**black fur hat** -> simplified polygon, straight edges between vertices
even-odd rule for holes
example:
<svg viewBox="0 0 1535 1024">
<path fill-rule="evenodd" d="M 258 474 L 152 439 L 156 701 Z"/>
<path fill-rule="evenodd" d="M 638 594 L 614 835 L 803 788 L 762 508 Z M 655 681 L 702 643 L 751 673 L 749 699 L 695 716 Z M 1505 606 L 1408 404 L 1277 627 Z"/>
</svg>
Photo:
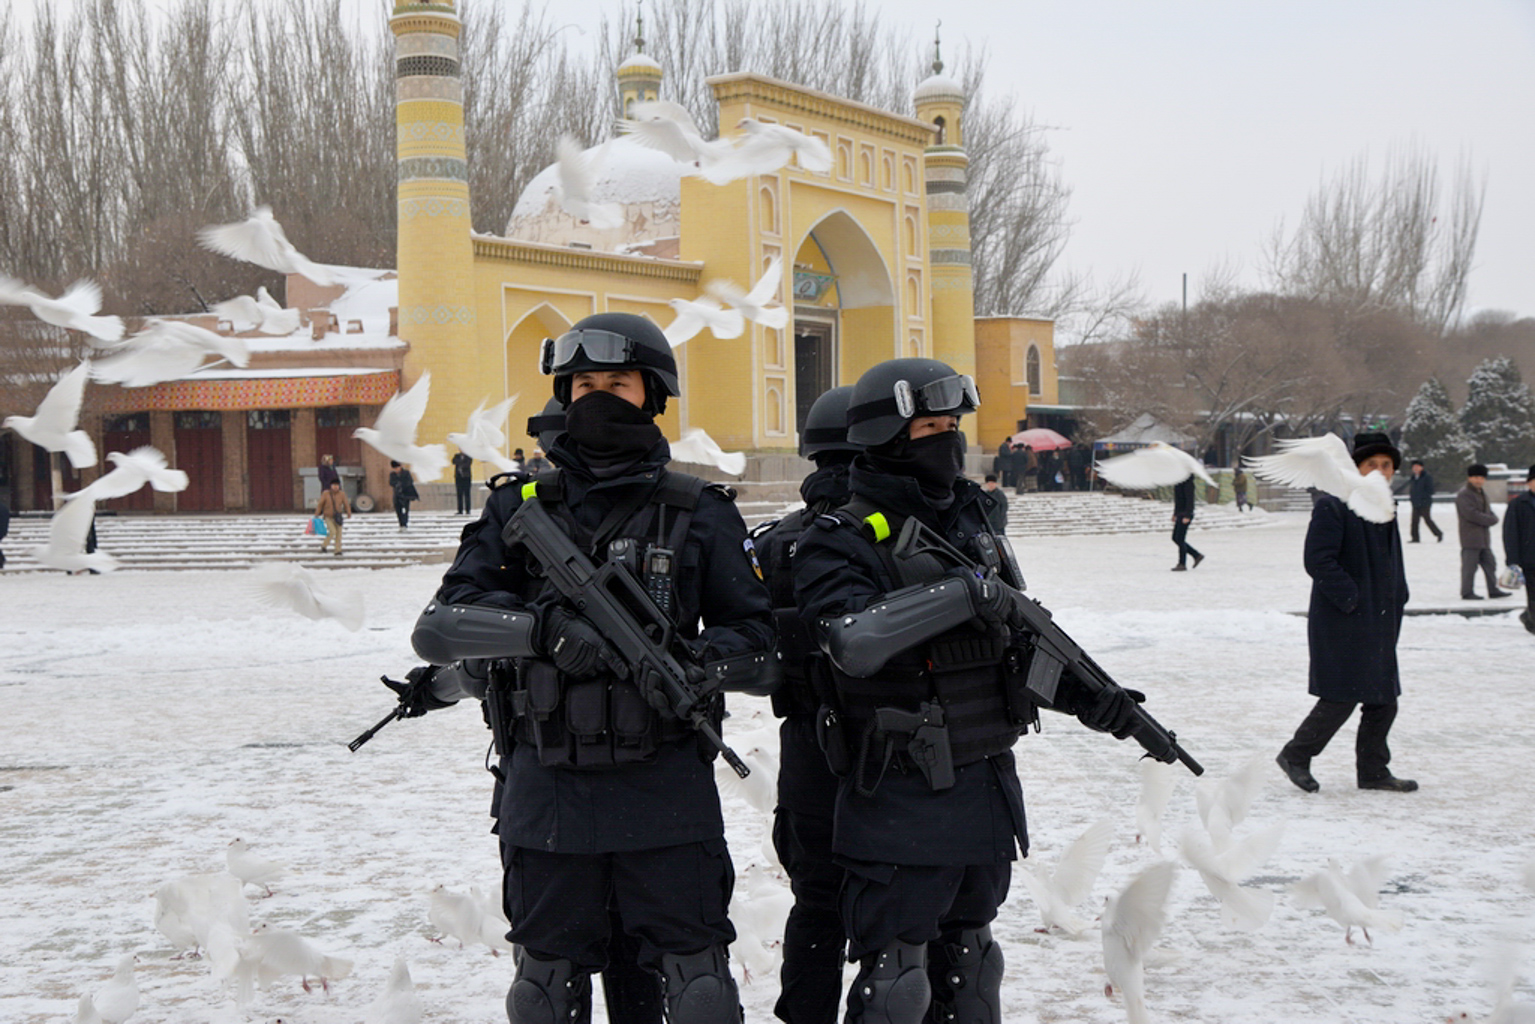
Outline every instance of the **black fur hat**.
<svg viewBox="0 0 1535 1024">
<path fill-rule="evenodd" d="M 1399 469 L 1402 461 L 1402 455 L 1399 449 L 1393 445 L 1388 434 L 1384 432 L 1364 432 L 1355 435 L 1352 457 L 1356 465 L 1369 457 L 1379 454 L 1389 454 L 1393 461 L 1394 469 Z"/>
</svg>

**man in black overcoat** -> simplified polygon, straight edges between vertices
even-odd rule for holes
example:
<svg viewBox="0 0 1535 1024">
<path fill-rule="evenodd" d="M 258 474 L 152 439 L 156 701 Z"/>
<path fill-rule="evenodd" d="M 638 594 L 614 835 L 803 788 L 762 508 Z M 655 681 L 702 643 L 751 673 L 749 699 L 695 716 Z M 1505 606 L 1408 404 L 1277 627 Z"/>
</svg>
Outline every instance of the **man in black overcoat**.
<svg viewBox="0 0 1535 1024">
<path fill-rule="evenodd" d="M 1400 534 L 1395 520 L 1380 525 L 1361 518 L 1336 496 L 1322 493 L 1314 505 L 1305 544 L 1304 564 L 1313 581 L 1308 617 L 1310 660 L 1309 692 L 1319 700 L 1277 758 L 1279 764 L 1293 783 L 1308 793 L 1320 788 L 1309 767 L 1357 706 L 1362 708 L 1356 744 L 1357 783 L 1360 788 L 1405 792 L 1417 790 L 1417 782 L 1392 776 L 1387 736 L 1397 713 L 1400 688 L 1396 649 L 1404 607 L 1408 598 Z M 1389 483 L 1402 458 L 1385 433 L 1367 432 L 1356 435 L 1352 455 L 1361 475 L 1378 470 Z"/>
<path fill-rule="evenodd" d="M 1535 633 L 1535 466 L 1531 466 L 1527 472 L 1526 491 L 1510 499 L 1503 519 L 1503 536 L 1505 551 L 1505 563 L 1510 566 L 1519 566 L 1523 573 L 1528 600 L 1526 610 L 1520 614 L 1520 620 L 1528 631 Z"/>
<path fill-rule="evenodd" d="M 1432 508 L 1435 491 L 1435 483 L 1422 460 L 1414 460 L 1411 464 L 1412 479 L 1409 485 L 1409 497 L 1412 510 L 1410 533 L 1410 542 L 1418 543 L 1420 539 L 1419 532 L 1420 522 L 1425 523 L 1438 541 L 1442 542 L 1444 534 L 1432 519 Z"/>
</svg>

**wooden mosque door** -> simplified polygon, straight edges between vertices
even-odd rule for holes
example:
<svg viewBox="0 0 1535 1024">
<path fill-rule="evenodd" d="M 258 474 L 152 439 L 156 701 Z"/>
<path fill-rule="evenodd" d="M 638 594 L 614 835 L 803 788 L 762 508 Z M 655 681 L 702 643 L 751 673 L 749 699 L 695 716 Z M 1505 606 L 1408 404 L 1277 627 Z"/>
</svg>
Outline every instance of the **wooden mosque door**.
<svg viewBox="0 0 1535 1024">
<path fill-rule="evenodd" d="M 149 413 L 142 412 L 127 415 L 108 417 L 104 423 L 102 461 L 106 461 L 107 452 L 128 453 L 139 447 L 151 444 Z M 153 488 L 145 486 L 131 494 L 104 502 L 103 507 L 118 511 L 152 511 L 154 506 Z M 102 467 L 105 472 L 111 467 L 108 463 Z"/>
<path fill-rule="evenodd" d="M 175 465 L 189 475 L 189 487 L 177 495 L 177 511 L 222 511 L 224 507 L 223 474 L 222 415 L 214 411 L 188 411 L 174 413 Z"/>
<path fill-rule="evenodd" d="M 294 471 L 292 465 L 290 414 L 288 410 L 252 410 L 247 413 L 247 453 L 250 509 L 258 511 L 292 511 L 294 507 Z"/>
<path fill-rule="evenodd" d="M 819 396 L 834 386 L 834 346 L 835 328 L 831 322 L 797 320 L 794 325 L 795 359 L 796 431 L 802 431 L 810 408 Z"/>
</svg>

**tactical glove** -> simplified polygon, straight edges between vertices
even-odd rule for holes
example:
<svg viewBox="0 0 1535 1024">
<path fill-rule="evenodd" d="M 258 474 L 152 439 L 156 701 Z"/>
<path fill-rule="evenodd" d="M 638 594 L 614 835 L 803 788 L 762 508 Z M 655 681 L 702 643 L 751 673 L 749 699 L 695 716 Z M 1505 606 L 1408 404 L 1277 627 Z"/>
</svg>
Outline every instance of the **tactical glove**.
<svg viewBox="0 0 1535 1024">
<path fill-rule="evenodd" d="M 997 580 L 979 578 L 974 571 L 963 568 L 954 568 L 945 573 L 946 577 L 959 581 L 966 587 L 977 615 L 982 621 L 991 626 L 1007 626 L 1014 612 L 1012 599 Z"/>
<path fill-rule="evenodd" d="M 404 682 L 392 680 L 385 676 L 380 680 L 396 693 L 403 708 L 402 717 L 419 717 L 430 711 L 453 706 L 457 701 L 443 701 L 434 696 L 432 682 L 439 666 L 429 665 L 420 665 L 409 671 Z"/>
<path fill-rule="evenodd" d="M 1111 733 L 1116 739 L 1125 739 L 1133 732 L 1136 722 L 1135 713 L 1136 705 L 1144 703 L 1145 695 L 1139 691 L 1116 687 L 1105 687 L 1096 696 L 1091 706 L 1077 714 L 1080 721 L 1090 729 Z"/>
<path fill-rule="evenodd" d="M 586 679 L 605 672 L 621 677 L 627 676 L 627 668 L 624 662 L 604 639 L 593 623 L 578 614 L 556 607 L 546 613 L 542 627 L 542 647 L 559 671 L 574 679 Z"/>
</svg>

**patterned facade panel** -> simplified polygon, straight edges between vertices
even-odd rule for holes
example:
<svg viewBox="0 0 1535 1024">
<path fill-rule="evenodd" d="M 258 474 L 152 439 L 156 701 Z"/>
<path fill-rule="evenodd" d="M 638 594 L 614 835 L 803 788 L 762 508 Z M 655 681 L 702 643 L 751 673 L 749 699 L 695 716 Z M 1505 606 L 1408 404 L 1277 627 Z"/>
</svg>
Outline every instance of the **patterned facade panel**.
<svg viewBox="0 0 1535 1024">
<path fill-rule="evenodd" d="M 434 196 L 423 199 L 401 199 L 398 205 L 398 214 L 401 222 L 423 217 L 431 218 L 442 217 L 456 218 L 466 220 L 470 220 L 470 205 L 467 200 L 445 198 Z"/>
<path fill-rule="evenodd" d="M 474 309 L 466 306 L 451 307 L 445 304 L 435 306 L 412 306 L 404 307 L 399 310 L 399 321 L 401 325 L 426 325 L 473 324 L 476 318 Z"/>
<path fill-rule="evenodd" d="M 928 191 L 933 191 L 932 185 L 936 182 L 942 182 L 959 183 L 962 187 L 967 179 L 967 171 L 966 166 L 928 161 L 925 175 L 928 185 Z"/>
<path fill-rule="evenodd" d="M 438 55 L 430 55 L 402 56 L 396 60 L 396 76 L 400 79 L 418 76 L 447 77 L 458 77 L 460 73 L 459 61 L 454 58 Z"/>
<path fill-rule="evenodd" d="M 433 55 L 445 57 L 455 60 L 459 59 L 459 49 L 458 40 L 452 36 L 430 33 L 410 33 L 398 37 L 396 45 L 396 59 L 410 56 Z"/>
<path fill-rule="evenodd" d="M 433 157 L 408 157 L 399 160 L 397 164 L 397 181 L 402 182 L 423 179 L 440 179 L 467 182 L 467 161 L 460 158 L 431 156 Z"/>
<path fill-rule="evenodd" d="M 415 76 L 396 80 L 396 96 L 397 104 L 415 100 L 437 100 L 463 104 L 463 87 L 459 78 L 447 77 Z"/>
<path fill-rule="evenodd" d="M 398 197 L 401 202 L 411 199 L 461 199 L 467 204 L 469 195 L 467 183 L 448 179 L 412 179 L 398 183 Z"/>
<path fill-rule="evenodd" d="M 929 196 L 928 203 L 929 213 L 936 214 L 950 212 L 956 212 L 968 214 L 968 196 L 963 190 L 957 192 L 933 194 Z"/>
<path fill-rule="evenodd" d="M 101 396 L 107 411 L 258 410 L 382 404 L 399 389 L 399 373 L 394 370 L 382 370 L 374 373 L 330 376 L 281 377 L 226 380 L 183 380 L 160 383 L 146 388 L 105 390 Z"/>
<path fill-rule="evenodd" d="M 929 227 L 929 235 L 932 245 L 936 247 L 951 246 L 969 248 L 971 243 L 968 218 L 964 218 L 957 223 L 931 223 Z"/>
<path fill-rule="evenodd" d="M 969 266 L 971 262 L 971 252 L 967 249 L 943 248 L 932 248 L 930 255 L 930 261 L 935 267 L 940 264 Z"/>
<path fill-rule="evenodd" d="M 942 291 L 973 291 L 973 279 L 968 265 L 951 265 L 941 267 L 935 264 L 929 288 L 935 293 Z"/>
</svg>

